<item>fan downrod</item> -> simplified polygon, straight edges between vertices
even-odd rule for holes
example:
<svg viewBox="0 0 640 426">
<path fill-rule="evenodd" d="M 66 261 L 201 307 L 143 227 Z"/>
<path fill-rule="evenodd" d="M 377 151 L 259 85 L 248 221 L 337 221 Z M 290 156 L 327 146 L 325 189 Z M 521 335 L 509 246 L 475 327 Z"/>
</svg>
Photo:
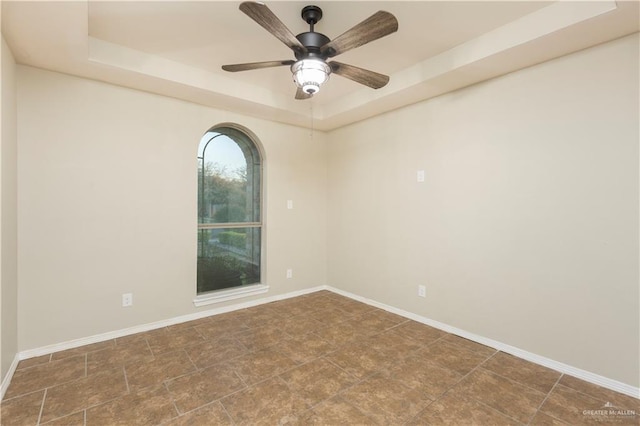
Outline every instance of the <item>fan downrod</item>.
<svg viewBox="0 0 640 426">
<path fill-rule="evenodd" d="M 310 25 L 310 30 L 306 32 L 297 35 L 296 37 L 307 50 L 303 53 L 299 52 L 295 52 L 295 56 L 299 60 L 311 57 L 326 59 L 320 52 L 321 47 L 330 42 L 329 38 L 323 34 L 314 31 L 314 25 L 322 19 L 323 14 L 320 7 L 313 5 L 308 5 L 302 9 L 301 16 Z"/>
</svg>

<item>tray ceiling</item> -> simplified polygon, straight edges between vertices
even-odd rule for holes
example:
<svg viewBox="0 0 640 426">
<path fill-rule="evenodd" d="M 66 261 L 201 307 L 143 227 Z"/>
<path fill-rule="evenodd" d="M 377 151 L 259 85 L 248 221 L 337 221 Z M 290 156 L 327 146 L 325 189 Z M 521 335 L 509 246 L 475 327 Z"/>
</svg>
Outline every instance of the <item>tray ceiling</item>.
<svg viewBox="0 0 640 426">
<path fill-rule="evenodd" d="M 226 73 L 219 68 L 224 64 L 293 58 L 291 51 L 240 11 L 236 1 L 93 1 L 55 2 L 2 1 L 2 32 L 18 63 L 80 76 L 296 125 L 313 127 L 328 130 L 623 36 L 639 31 L 638 2 L 593 1 L 521 2 L 499 1 L 397 1 L 381 2 L 359 1 L 314 1 L 325 13 L 315 30 L 334 38 L 380 9 L 394 13 L 400 23 L 398 32 L 336 57 L 340 61 L 389 75 L 392 81 L 385 87 L 375 91 L 334 74 L 312 100 L 294 101 L 295 88 L 288 66 L 237 73 Z M 266 4 L 295 34 L 309 30 L 300 16 L 300 11 L 309 2 L 275 1 Z"/>
</svg>

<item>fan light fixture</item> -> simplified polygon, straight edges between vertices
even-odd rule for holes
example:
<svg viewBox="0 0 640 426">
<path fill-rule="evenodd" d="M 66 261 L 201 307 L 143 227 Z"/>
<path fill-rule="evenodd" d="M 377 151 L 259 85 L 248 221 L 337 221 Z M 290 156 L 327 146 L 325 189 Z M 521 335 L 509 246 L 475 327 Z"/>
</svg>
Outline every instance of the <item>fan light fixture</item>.
<svg viewBox="0 0 640 426">
<path fill-rule="evenodd" d="M 276 15 L 263 2 L 245 1 L 239 5 L 240 10 L 278 39 L 293 51 L 296 60 L 292 59 L 223 65 L 222 69 L 229 72 L 236 72 L 283 66 L 289 66 L 297 88 L 294 99 L 301 100 L 311 98 L 329 78 L 330 74 L 336 74 L 374 89 L 382 88 L 389 82 L 389 76 L 333 60 L 326 62 L 331 58 L 390 34 L 398 30 L 398 20 L 389 12 L 379 11 L 332 40 L 322 33 L 314 31 L 314 26 L 322 19 L 322 11 L 320 7 L 312 5 L 305 6 L 301 12 L 301 17 L 309 26 L 309 31 L 294 35 Z"/>
<path fill-rule="evenodd" d="M 308 58 L 297 61 L 291 67 L 294 81 L 299 88 L 305 93 L 309 95 L 313 95 L 319 92 L 320 86 L 328 80 L 332 69 L 325 62 L 319 59 Z"/>
</svg>

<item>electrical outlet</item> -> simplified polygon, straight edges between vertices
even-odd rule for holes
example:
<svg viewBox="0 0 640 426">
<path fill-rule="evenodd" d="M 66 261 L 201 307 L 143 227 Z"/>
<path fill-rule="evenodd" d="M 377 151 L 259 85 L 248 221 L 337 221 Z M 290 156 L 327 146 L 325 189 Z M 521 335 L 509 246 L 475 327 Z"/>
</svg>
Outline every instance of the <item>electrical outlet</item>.
<svg viewBox="0 0 640 426">
<path fill-rule="evenodd" d="M 418 296 L 421 297 L 426 298 L 426 286 L 422 285 L 419 285 L 418 288 Z"/>
<path fill-rule="evenodd" d="M 133 302 L 133 300 L 132 293 L 124 293 L 126 294 L 122 294 L 122 306 L 124 307 L 128 307 L 132 306 Z"/>
<path fill-rule="evenodd" d="M 293 209 L 293 200 L 287 200 L 287 209 Z"/>
<path fill-rule="evenodd" d="M 423 170 L 418 170 L 417 173 L 417 182 L 425 182 L 425 171 Z"/>
<path fill-rule="evenodd" d="M 286 277 L 287 279 L 291 279 L 293 274 L 292 271 L 292 269 L 287 269 L 286 272 Z"/>
</svg>

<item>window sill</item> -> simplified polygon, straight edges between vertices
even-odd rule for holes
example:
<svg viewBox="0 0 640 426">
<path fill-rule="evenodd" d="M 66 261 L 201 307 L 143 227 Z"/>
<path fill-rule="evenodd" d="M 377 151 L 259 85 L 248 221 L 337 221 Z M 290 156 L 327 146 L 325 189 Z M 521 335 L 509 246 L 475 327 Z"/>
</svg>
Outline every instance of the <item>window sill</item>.
<svg viewBox="0 0 640 426">
<path fill-rule="evenodd" d="M 226 290 L 222 290 L 210 293 L 199 295 L 193 300 L 194 305 L 197 307 L 209 305 L 259 294 L 266 293 L 269 289 L 269 285 L 259 284 L 245 286 Z"/>
</svg>

